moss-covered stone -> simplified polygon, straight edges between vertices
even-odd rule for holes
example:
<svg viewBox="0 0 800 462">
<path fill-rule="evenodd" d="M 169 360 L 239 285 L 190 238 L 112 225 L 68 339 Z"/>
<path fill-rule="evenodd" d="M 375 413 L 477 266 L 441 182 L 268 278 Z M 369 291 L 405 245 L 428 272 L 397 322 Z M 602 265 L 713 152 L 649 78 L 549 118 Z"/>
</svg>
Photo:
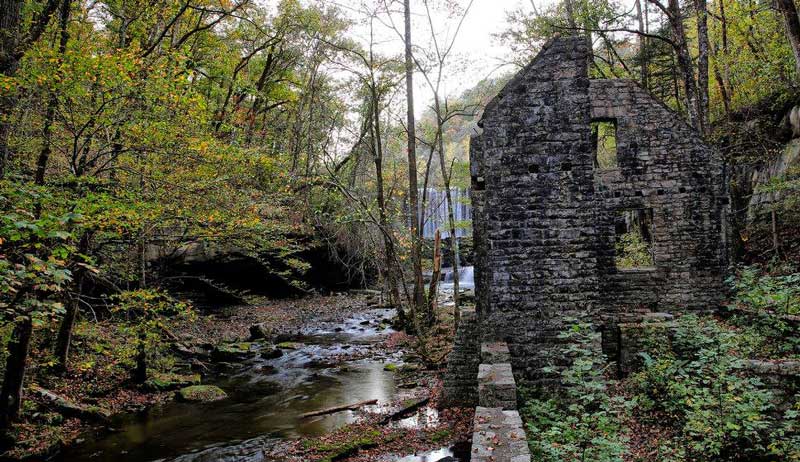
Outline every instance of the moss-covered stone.
<svg viewBox="0 0 800 462">
<path fill-rule="evenodd" d="M 282 342 L 277 344 L 276 347 L 280 349 L 296 350 L 301 348 L 305 345 L 302 343 L 285 341 L 287 342 Z"/>
<path fill-rule="evenodd" d="M 249 330 L 250 334 L 250 340 L 256 341 L 254 340 L 268 339 L 272 333 L 270 331 L 264 323 L 255 324 L 250 326 Z"/>
<path fill-rule="evenodd" d="M 251 342 L 240 342 L 236 343 L 224 343 L 216 346 L 212 352 L 212 360 L 223 362 L 239 361 L 250 358 L 254 355 L 254 344 Z"/>
<path fill-rule="evenodd" d="M 377 446 L 381 439 L 381 435 L 380 431 L 373 429 L 369 429 L 353 435 L 349 440 L 329 442 L 317 439 L 303 441 L 304 448 L 320 453 L 328 453 L 325 457 L 320 460 L 320 462 L 331 462 L 344 459 L 354 454 L 360 450 L 371 448 Z"/>
<path fill-rule="evenodd" d="M 176 392 L 176 400 L 187 402 L 211 402 L 227 398 L 225 391 L 218 387 L 213 385 L 195 385 L 183 388 Z"/>
<path fill-rule="evenodd" d="M 397 371 L 398 367 L 397 364 L 391 363 L 386 363 L 383 368 L 385 371 L 389 371 L 392 372 Z"/>
<path fill-rule="evenodd" d="M 172 390 L 193 385 L 199 385 L 201 381 L 200 374 L 187 374 L 187 375 L 172 373 L 157 373 L 152 374 L 145 384 L 145 387 L 150 390 L 159 391 L 165 391 Z"/>
</svg>

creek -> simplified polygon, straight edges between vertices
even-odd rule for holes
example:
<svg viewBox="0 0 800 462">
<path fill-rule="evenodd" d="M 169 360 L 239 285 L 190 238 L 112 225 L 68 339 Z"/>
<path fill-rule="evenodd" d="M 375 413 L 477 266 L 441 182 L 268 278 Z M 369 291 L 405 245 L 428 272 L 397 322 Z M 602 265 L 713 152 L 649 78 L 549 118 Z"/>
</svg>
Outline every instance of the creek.
<svg viewBox="0 0 800 462">
<path fill-rule="evenodd" d="M 322 435 L 357 419 L 354 412 L 346 411 L 309 419 L 301 418 L 302 413 L 378 398 L 380 404 L 361 408 L 367 412 L 381 412 L 380 405 L 397 397 L 399 392 L 394 373 L 383 369 L 386 362 L 401 363 L 400 353 L 389 353 L 378 345 L 394 331 L 385 324 L 394 314 L 393 310 L 376 310 L 361 313 L 339 324 L 317 325 L 292 338 L 299 345 L 275 359 L 253 358 L 204 379 L 204 383 L 217 385 L 228 393 L 228 399 L 204 404 L 170 402 L 150 409 L 142 413 L 117 416 L 112 423 L 113 431 L 93 437 L 65 449 L 55 460 L 65 462 L 89 461 L 104 462 L 133 462 L 160 461 L 183 462 L 245 462 L 278 461 L 269 449 L 288 439 Z M 455 453 L 444 448 L 429 454 L 386 459 L 407 462 L 437 461 Z"/>
</svg>

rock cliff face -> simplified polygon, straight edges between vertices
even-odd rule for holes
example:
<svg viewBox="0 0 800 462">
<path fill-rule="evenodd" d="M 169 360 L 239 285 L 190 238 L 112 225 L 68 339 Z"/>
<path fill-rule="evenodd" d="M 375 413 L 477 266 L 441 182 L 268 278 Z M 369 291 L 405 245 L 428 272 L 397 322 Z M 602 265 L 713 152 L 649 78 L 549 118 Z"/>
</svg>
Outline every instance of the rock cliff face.
<svg viewBox="0 0 800 462">
<path fill-rule="evenodd" d="M 686 123 L 630 80 L 590 80 L 588 76 L 589 49 L 583 38 L 571 37 L 553 39 L 531 63 L 516 76 L 486 108 L 480 125 L 484 132 L 472 139 L 471 154 L 478 327 L 482 339 L 507 341 L 515 375 L 537 382 L 551 379 L 541 368 L 566 363 L 558 334 L 575 319 L 588 320 L 603 331 L 603 349 L 613 360 L 618 353 L 618 323 L 635 322 L 649 312 L 715 309 L 723 295 L 723 277 L 728 251 L 726 170 L 720 155 L 705 143 Z M 648 239 L 650 264 L 632 270 L 619 266 L 620 238 L 632 221 Z M 598 123 L 611 127 L 616 160 L 610 167 L 599 160 Z"/>
<path fill-rule="evenodd" d="M 779 202 L 789 195 L 791 191 L 782 191 L 766 192 L 762 190 L 773 180 L 795 178 L 800 177 L 800 138 L 795 138 L 785 145 L 779 156 L 770 163 L 754 170 L 748 179 L 753 192 L 748 204 L 747 211 L 748 222 L 757 220 L 760 215 L 769 212 L 771 205 Z"/>
</svg>

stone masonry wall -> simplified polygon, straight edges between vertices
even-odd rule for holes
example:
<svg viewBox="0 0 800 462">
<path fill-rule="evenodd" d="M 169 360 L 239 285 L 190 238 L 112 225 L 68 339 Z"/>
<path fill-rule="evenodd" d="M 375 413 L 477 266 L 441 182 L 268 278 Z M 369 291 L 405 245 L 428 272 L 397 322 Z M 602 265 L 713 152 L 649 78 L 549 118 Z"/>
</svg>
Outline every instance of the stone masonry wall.
<svg viewBox="0 0 800 462">
<path fill-rule="evenodd" d="M 588 76 L 589 48 L 583 37 L 558 38 L 545 45 L 539 55 L 512 79 L 486 109 L 480 124 L 484 132 L 471 140 L 472 197 L 476 254 L 477 329 L 484 341 L 507 341 L 515 376 L 540 382 L 553 379 L 542 372 L 543 366 L 566 364 L 558 334 L 575 319 L 587 320 L 603 331 L 603 348 L 612 360 L 618 356 L 619 324 L 637 322 L 655 312 L 714 309 L 723 296 L 723 275 L 727 260 L 727 194 L 724 165 L 719 154 L 704 143 L 692 128 L 630 80 L 590 80 Z M 616 222 L 622 210 L 645 210 L 652 213 L 653 266 L 634 270 L 617 269 L 615 262 Z M 591 143 L 591 121 L 615 121 L 618 167 L 608 170 L 596 169 Z"/>
<path fill-rule="evenodd" d="M 465 308 L 460 310 L 460 316 L 453 347 L 447 358 L 447 369 L 443 378 L 443 407 L 472 407 L 478 403 L 478 372 L 480 360 L 480 336 L 478 330 L 478 320 L 474 309 Z"/>
<path fill-rule="evenodd" d="M 639 322 L 642 315 L 652 311 L 695 310 L 710 310 L 716 308 L 723 291 L 721 276 L 727 263 L 727 194 L 724 165 L 718 153 L 703 142 L 699 135 L 678 116 L 656 101 L 632 80 L 592 80 L 590 84 L 591 116 L 593 120 L 615 120 L 617 128 L 616 133 L 618 168 L 596 171 L 595 178 L 599 215 L 598 267 L 600 278 L 600 303 L 603 309 L 601 324 L 607 332 L 613 331 L 619 323 Z M 652 209 L 652 247 L 655 266 L 646 269 L 620 270 L 614 265 L 615 239 L 614 218 L 621 210 Z M 613 341 L 616 336 L 607 334 L 605 343 L 606 353 L 613 356 L 618 350 Z"/>
<path fill-rule="evenodd" d="M 557 337 L 570 318 L 582 318 L 594 314 L 598 293 L 596 210 L 589 126 L 590 112 L 587 44 L 581 40 L 556 40 L 548 44 L 530 65 L 523 69 L 486 108 L 482 121 L 482 157 L 479 164 L 485 183 L 483 197 L 486 256 L 478 264 L 485 278 L 480 289 L 486 302 L 481 311 L 484 337 L 508 342 L 515 373 L 529 378 L 544 379 L 541 369 L 553 362 L 563 361 Z"/>
</svg>

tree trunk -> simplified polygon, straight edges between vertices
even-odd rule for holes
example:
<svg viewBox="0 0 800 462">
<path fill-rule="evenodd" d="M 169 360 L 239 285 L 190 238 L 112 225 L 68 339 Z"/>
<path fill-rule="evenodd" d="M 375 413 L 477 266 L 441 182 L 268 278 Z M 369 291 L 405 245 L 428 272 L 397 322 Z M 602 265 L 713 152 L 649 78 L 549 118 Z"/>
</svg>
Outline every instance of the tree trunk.
<svg viewBox="0 0 800 462">
<path fill-rule="evenodd" d="M 0 393 L 0 428 L 5 429 L 9 427 L 10 423 L 18 419 L 21 407 L 24 379 L 30 347 L 33 329 L 31 318 L 26 316 L 15 324 L 11 340 L 8 346 L 8 353 L 3 384 Z"/>
<path fill-rule="evenodd" d="M 409 189 L 409 213 L 408 222 L 411 233 L 411 256 L 413 269 L 414 287 L 414 310 L 417 312 L 424 309 L 424 285 L 422 276 L 421 255 L 421 238 L 419 228 L 417 224 L 419 211 L 418 202 L 418 187 L 416 161 L 416 140 L 413 87 L 413 73 L 414 65 L 412 53 L 411 30 L 411 17 L 410 0 L 404 0 L 405 40 L 405 74 L 407 98 L 407 146 Z M 412 316 L 417 315 L 413 311 Z"/>
<path fill-rule="evenodd" d="M 0 0 L 0 38 L 0 74 L 7 76 L 13 76 L 17 69 L 19 61 L 16 55 L 19 36 L 20 25 L 22 20 L 21 11 L 24 1 L 14 0 Z M 0 97 L 0 178 L 3 178 L 6 169 L 11 159 L 11 153 L 8 144 L 11 127 L 10 115 L 16 104 L 16 98 L 13 94 Z"/>
<path fill-rule="evenodd" d="M 69 351 L 74 325 L 77 317 L 84 276 L 82 274 L 77 276 L 77 284 L 78 292 L 68 306 L 61 323 L 56 341 L 55 353 L 58 363 L 57 370 L 61 373 L 66 372 L 68 368 Z"/>
<path fill-rule="evenodd" d="M 771 227 L 773 246 L 773 250 L 777 255 L 779 252 L 779 238 L 777 226 L 777 215 L 774 209 L 771 212 Z"/>
<path fill-rule="evenodd" d="M 389 233 L 390 229 L 386 209 L 382 165 L 383 156 L 382 145 L 382 132 L 381 134 L 379 101 L 374 85 L 370 89 L 371 94 L 370 109 L 369 115 L 372 119 L 373 144 L 372 148 L 376 174 L 376 192 L 379 210 L 379 219 L 384 241 L 385 253 L 386 276 L 389 287 L 390 303 L 394 305 L 398 311 L 399 322 L 402 326 L 405 322 L 397 281 L 396 262 L 396 252 L 393 239 Z"/>
<path fill-rule="evenodd" d="M 698 96 L 697 100 L 698 108 L 698 122 L 701 133 L 707 134 L 707 126 L 709 110 L 709 48 L 707 0 L 695 0 L 695 5 L 697 16 L 697 37 L 698 47 L 697 70 L 697 78 Z"/>
<path fill-rule="evenodd" d="M 52 126 L 58 101 L 57 95 L 52 90 L 48 97 L 48 101 L 43 128 L 43 145 L 38 158 L 35 176 L 35 183 L 39 185 L 43 185 L 51 151 Z M 68 31 L 68 23 L 70 14 L 71 0 L 63 0 L 61 6 L 59 20 L 60 37 L 58 51 L 59 63 L 66 50 L 66 46 L 69 38 Z"/>
<path fill-rule="evenodd" d="M 698 130 L 702 130 L 702 125 L 700 119 L 697 90 L 692 60 L 688 47 L 687 39 L 683 25 L 680 7 L 679 0 L 669 0 L 668 6 L 669 16 L 669 20 L 673 35 L 673 40 L 675 43 L 675 49 L 678 66 L 683 80 L 685 103 L 690 124 Z"/>
<path fill-rule="evenodd" d="M 800 80 L 800 20 L 794 0 L 776 0 L 776 6 L 783 16 L 786 35 L 793 52 L 795 60 L 796 80 Z"/>
<path fill-rule="evenodd" d="M 635 6 L 637 15 L 638 27 L 640 34 L 638 38 L 639 49 L 640 81 L 642 88 L 648 89 L 648 60 L 647 39 L 644 35 L 646 32 L 642 4 L 642 0 L 636 0 Z"/>
<path fill-rule="evenodd" d="M 568 26 L 569 26 L 571 35 L 577 35 L 576 24 L 577 24 L 574 11 L 574 6 L 571 0 L 564 0 Z"/>
<path fill-rule="evenodd" d="M 146 333 L 144 326 L 140 326 L 137 336 L 137 347 L 136 364 L 133 373 L 133 381 L 138 384 L 146 383 L 147 379 L 147 365 L 146 342 Z"/>
<path fill-rule="evenodd" d="M 458 240 L 456 236 L 456 231 L 454 215 L 454 206 L 450 186 L 450 176 L 446 167 L 443 138 L 443 120 L 441 114 L 441 108 L 438 94 L 435 94 L 435 110 L 437 118 L 438 146 L 440 167 L 443 179 L 447 207 L 449 230 L 451 242 L 450 249 L 450 255 L 453 263 L 454 303 L 454 312 L 457 320 L 459 309 L 459 264 L 458 259 L 459 255 L 458 248 Z"/>
<path fill-rule="evenodd" d="M 67 371 L 70 345 L 74 326 L 79 311 L 80 301 L 84 284 L 86 268 L 80 266 L 75 272 L 75 279 L 76 283 L 75 294 L 68 307 L 61 323 L 56 341 L 55 350 L 55 354 L 58 361 L 58 371 L 63 373 Z M 89 233 L 84 233 L 81 238 L 78 249 L 78 254 L 87 254 L 89 247 L 89 241 L 90 237 Z"/>
<path fill-rule="evenodd" d="M 715 60 L 714 69 L 714 74 L 715 80 L 717 84 L 723 104 L 724 111 L 727 116 L 730 112 L 730 95 L 729 95 L 725 84 L 725 80 L 719 70 L 719 66 Z"/>
<path fill-rule="evenodd" d="M 427 308 L 429 313 L 435 313 L 438 290 L 438 283 L 441 276 L 441 239 L 440 230 L 436 228 L 435 232 L 433 252 L 433 266 L 430 284 L 428 294 L 428 304 Z"/>
</svg>

